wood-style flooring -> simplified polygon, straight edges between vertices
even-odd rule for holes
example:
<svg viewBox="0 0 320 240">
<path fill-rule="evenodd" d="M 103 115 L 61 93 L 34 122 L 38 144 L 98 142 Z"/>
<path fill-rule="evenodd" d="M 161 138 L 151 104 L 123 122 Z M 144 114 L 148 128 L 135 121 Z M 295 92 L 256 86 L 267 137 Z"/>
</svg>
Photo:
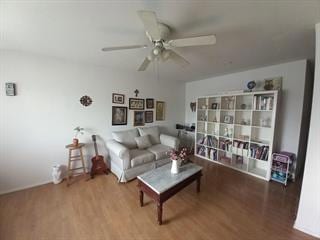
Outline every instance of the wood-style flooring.
<svg viewBox="0 0 320 240">
<path fill-rule="evenodd" d="M 92 180 L 78 179 L 70 187 L 66 187 L 66 181 L 58 185 L 50 184 L 0 196 L 0 240 L 7 240 L 101 240 L 127 240 L 131 239 L 146 240 L 188 239 L 233 240 L 296 239 L 294 240 L 316 239 L 292 228 L 294 221 L 300 188 L 298 183 L 290 183 L 286 189 L 276 182 L 266 182 L 228 168 L 195 158 L 196 162 L 204 167 L 200 194 L 196 193 L 195 182 L 167 201 L 163 208 L 163 225 L 159 226 L 157 220 L 156 206 L 146 195 L 144 208 L 139 206 L 139 197 L 136 180 L 123 184 L 119 184 L 113 175 L 101 175 Z"/>
</svg>

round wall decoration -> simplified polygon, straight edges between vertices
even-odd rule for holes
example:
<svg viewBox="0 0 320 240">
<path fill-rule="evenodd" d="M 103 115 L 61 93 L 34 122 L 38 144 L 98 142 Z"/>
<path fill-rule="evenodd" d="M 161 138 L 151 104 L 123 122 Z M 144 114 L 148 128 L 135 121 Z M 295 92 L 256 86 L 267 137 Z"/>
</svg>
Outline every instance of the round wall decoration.
<svg viewBox="0 0 320 240">
<path fill-rule="evenodd" d="M 91 105 L 93 101 L 92 100 L 89 96 L 85 95 L 86 96 L 82 96 L 80 99 L 80 102 L 82 105 L 87 107 L 87 106 Z"/>
</svg>

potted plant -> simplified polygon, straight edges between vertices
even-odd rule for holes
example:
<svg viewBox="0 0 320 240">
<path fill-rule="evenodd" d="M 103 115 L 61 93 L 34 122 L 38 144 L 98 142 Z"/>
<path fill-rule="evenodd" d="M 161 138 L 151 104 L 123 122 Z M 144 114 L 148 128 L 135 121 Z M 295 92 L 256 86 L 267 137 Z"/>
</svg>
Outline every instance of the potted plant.
<svg viewBox="0 0 320 240">
<path fill-rule="evenodd" d="M 185 159 L 186 161 L 187 155 L 188 157 L 188 152 L 186 147 L 184 147 L 179 150 L 172 150 L 169 152 L 169 156 L 172 161 L 171 172 L 173 174 L 177 174 L 179 172 L 179 168 L 181 164 Z"/>
<path fill-rule="evenodd" d="M 74 127 L 75 134 L 73 140 L 73 145 L 77 146 L 79 142 L 78 135 L 81 134 L 81 136 L 84 132 L 84 128 L 83 128 L 79 126 L 78 125 L 75 129 Z"/>
</svg>

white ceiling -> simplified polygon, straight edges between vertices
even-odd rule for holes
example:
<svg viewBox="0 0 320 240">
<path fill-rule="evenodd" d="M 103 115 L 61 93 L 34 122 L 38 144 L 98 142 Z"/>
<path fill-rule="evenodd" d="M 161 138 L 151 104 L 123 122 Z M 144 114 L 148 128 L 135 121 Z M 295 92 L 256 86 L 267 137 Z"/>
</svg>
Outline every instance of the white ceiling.
<svg viewBox="0 0 320 240">
<path fill-rule="evenodd" d="M 320 1 L 315 0 L 251 1 L 243 0 L 227 1 L 149 1 L 48 1 L 42 1 L 0 1 L 0 48 L 16 50 L 51 56 L 103 66 L 124 71 L 136 71 L 144 58 L 148 53 L 149 49 L 138 49 L 110 52 L 102 52 L 100 48 L 108 46 L 138 44 L 149 44 L 148 40 L 144 33 L 143 25 L 136 14 L 137 9 L 154 10 L 161 21 L 169 25 L 173 29 L 172 38 L 176 38 L 210 34 L 216 34 L 218 44 L 211 46 L 187 47 L 176 50 L 192 64 L 185 70 L 169 61 L 159 66 L 159 73 L 162 78 L 185 81 L 190 81 L 242 70 L 303 58 L 314 58 L 314 24 L 320 21 Z M 155 68 L 151 66 L 140 75 L 154 74 Z"/>
</svg>

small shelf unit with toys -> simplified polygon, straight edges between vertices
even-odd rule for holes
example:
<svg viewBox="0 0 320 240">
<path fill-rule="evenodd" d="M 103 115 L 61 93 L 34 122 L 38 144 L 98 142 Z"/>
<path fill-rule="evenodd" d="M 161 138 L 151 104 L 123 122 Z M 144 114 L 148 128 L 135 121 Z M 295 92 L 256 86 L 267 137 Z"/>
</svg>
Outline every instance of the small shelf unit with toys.
<svg viewBox="0 0 320 240">
<path fill-rule="evenodd" d="M 272 158 L 275 123 L 278 97 L 278 91 L 259 91 L 253 92 L 234 93 L 200 97 L 197 100 L 197 109 L 196 113 L 197 119 L 195 139 L 195 155 L 210 161 L 227 166 L 240 171 L 263 179 L 269 181 L 271 176 Z"/>
</svg>

